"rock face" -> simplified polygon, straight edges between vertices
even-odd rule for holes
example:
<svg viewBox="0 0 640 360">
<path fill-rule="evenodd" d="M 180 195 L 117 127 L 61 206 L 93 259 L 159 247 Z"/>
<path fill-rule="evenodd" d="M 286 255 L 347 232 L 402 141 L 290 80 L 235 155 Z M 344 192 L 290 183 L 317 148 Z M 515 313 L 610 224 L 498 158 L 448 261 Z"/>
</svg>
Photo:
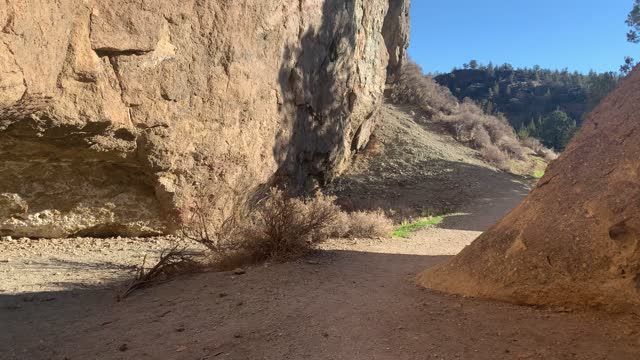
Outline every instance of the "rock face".
<svg viewBox="0 0 640 360">
<path fill-rule="evenodd" d="M 523 203 L 449 262 L 426 271 L 418 278 L 423 285 L 434 289 L 471 296 L 486 297 L 520 303 L 537 304 L 574 308 L 595 307 L 607 310 L 640 313 L 640 157 L 640 68 L 638 68 L 595 110 L 591 113 L 582 129 L 558 160 L 551 164 L 546 174 Z"/>
<path fill-rule="evenodd" d="M 408 37 L 382 33 L 409 28 L 406 13 L 388 10 L 407 6 L 408 0 L 299 0 L 198 1 L 194 0 L 147 1 L 139 0 L 0 0 L 0 173 L 0 235 L 54 237 L 81 235 L 152 235 L 174 231 L 203 186 L 233 203 L 234 193 L 283 178 L 300 185 L 327 182 L 346 167 L 353 152 L 366 145 L 381 105 L 391 51 L 394 66 L 403 59 Z"/>
<path fill-rule="evenodd" d="M 389 0 L 390 5 L 383 27 L 383 35 L 389 54 L 388 75 L 387 82 L 394 82 L 394 74 L 399 74 L 403 62 L 407 57 L 406 53 L 410 35 L 410 2 L 405 0 Z"/>
</svg>

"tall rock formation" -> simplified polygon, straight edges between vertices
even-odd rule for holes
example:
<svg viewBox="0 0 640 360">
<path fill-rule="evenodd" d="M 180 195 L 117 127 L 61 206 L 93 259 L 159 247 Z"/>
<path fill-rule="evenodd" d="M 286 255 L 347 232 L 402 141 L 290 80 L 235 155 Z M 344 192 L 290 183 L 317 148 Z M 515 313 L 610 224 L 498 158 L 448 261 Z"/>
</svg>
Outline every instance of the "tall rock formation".
<svg viewBox="0 0 640 360">
<path fill-rule="evenodd" d="M 85 235 L 150 235 L 170 232 L 179 224 L 202 186 L 221 195 L 222 199 L 233 202 L 235 192 L 272 181 L 277 176 L 302 184 L 312 180 L 320 183 L 329 181 L 347 166 L 352 153 L 366 144 L 382 102 L 390 48 L 395 67 L 407 46 L 407 37 L 382 33 L 409 28 L 406 13 L 388 10 L 397 0 L 286 0 L 208 1 L 186 0 L 151 1 L 135 0 L 0 0 L 0 199 L 0 235 L 54 237 Z"/>
<path fill-rule="evenodd" d="M 595 110 L 589 115 L 582 129 L 558 160 L 551 164 L 546 174 L 525 201 L 453 259 L 422 274 L 419 279 L 423 285 L 435 289 L 470 296 L 477 296 L 528 304 L 538 304 L 574 308 L 595 307 L 607 310 L 640 313 L 640 68 L 638 68 Z"/>
</svg>

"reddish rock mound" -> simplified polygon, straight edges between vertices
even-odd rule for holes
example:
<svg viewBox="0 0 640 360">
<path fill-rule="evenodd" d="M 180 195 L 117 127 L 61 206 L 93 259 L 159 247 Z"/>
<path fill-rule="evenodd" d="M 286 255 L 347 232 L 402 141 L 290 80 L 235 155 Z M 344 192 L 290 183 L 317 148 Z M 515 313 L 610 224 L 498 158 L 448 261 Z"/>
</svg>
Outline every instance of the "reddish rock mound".
<svg viewBox="0 0 640 360">
<path fill-rule="evenodd" d="M 425 272 L 419 277 L 420 284 L 437 290 L 471 296 L 485 297 L 519 303 L 558 306 L 573 308 L 595 307 L 607 310 L 640 313 L 640 69 L 636 69 L 588 118 L 580 132 L 559 159 L 552 164 L 533 192 L 518 207 L 450 261 Z"/>
</svg>

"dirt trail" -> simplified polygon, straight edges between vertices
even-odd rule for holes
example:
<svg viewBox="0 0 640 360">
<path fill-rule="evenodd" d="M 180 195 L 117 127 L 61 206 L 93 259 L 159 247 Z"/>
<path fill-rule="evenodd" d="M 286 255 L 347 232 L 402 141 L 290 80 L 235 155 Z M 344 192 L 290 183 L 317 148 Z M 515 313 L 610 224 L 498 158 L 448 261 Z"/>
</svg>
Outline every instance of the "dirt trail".
<svg viewBox="0 0 640 360">
<path fill-rule="evenodd" d="M 413 282 L 416 273 L 445 259 L 445 257 L 422 255 L 433 251 L 432 240 L 439 238 L 442 231 L 464 234 L 469 230 L 435 229 L 424 230 L 411 239 L 395 239 L 356 243 L 334 242 L 326 244 L 323 250 L 293 263 L 248 269 L 246 274 L 214 273 L 191 276 L 138 293 L 124 302 L 114 303 L 112 290 L 91 290 L 38 294 L 30 298 L 5 296 L 0 314 L 0 354 L 5 359 L 328 359 L 639 359 L 638 319 L 597 314 L 571 314 L 445 295 L 419 288 Z M 511 205 L 512 196 L 494 199 L 490 210 L 484 205 L 469 214 L 463 223 L 488 226 L 488 215 L 497 216 Z"/>
<path fill-rule="evenodd" d="M 394 205 L 392 198 L 413 199 L 416 206 L 429 207 L 432 198 L 436 204 L 446 204 L 451 197 L 462 215 L 449 217 L 441 226 L 423 230 L 406 239 L 337 240 L 326 243 L 315 254 L 291 263 L 250 268 L 243 275 L 230 272 L 192 275 L 139 292 L 122 302 L 114 302 L 115 291 L 94 282 L 81 288 L 70 282 L 49 286 L 57 277 L 46 268 L 73 241 L 59 241 L 58 247 L 46 247 L 46 241 L 23 250 L 23 258 L 13 257 L 11 265 L 37 254 L 45 265 L 31 264 L 8 271 L 9 264 L 0 263 L 0 270 L 18 283 L 27 279 L 29 294 L 6 291 L 0 295 L 0 359 L 302 359 L 389 360 L 418 359 L 639 359 L 640 355 L 640 319 L 595 313 L 568 313 L 451 296 L 420 288 L 413 282 L 417 273 L 446 259 L 446 255 L 455 254 L 521 200 L 528 191 L 528 180 L 495 171 L 484 165 L 467 161 L 447 161 L 421 154 L 414 161 L 407 161 L 401 168 L 409 167 L 408 175 L 436 164 L 436 172 L 423 171 L 418 178 L 395 177 L 386 188 L 369 173 L 361 172 L 342 182 L 343 189 L 358 188 L 351 199 L 366 198 L 366 192 L 387 191 L 376 195 Z M 107 242 L 97 242 L 93 247 L 76 249 L 81 259 Z M 442 138 L 436 138 L 444 150 L 467 151 L 453 148 Z M 87 272 L 92 267 L 79 265 L 70 272 Z M 94 258 L 93 268 L 104 265 L 105 258 Z M 123 242 L 118 242 L 120 254 L 131 250 Z M 470 186 L 472 191 L 455 191 L 457 187 Z M 159 239 L 148 250 L 163 245 Z M 387 124 L 387 129 L 397 129 L 397 124 Z M 35 282 L 32 274 L 42 271 Z M 128 261 L 122 260 L 117 266 L 125 266 Z M 135 242 L 129 246 L 143 246 Z"/>
</svg>

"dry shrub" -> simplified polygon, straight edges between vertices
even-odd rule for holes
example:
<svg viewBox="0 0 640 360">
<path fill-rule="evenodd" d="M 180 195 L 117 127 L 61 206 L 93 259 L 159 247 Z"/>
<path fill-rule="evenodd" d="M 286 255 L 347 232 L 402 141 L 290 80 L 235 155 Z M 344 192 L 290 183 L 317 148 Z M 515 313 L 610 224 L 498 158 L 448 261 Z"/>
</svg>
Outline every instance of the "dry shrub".
<svg viewBox="0 0 640 360">
<path fill-rule="evenodd" d="M 237 240 L 242 232 L 242 221 L 249 215 L 248 203 L 249 193 L 246 189 L 236 190 L 229 188 L 223 191 L 224 187 L 220 185 L 212 186 L 212 184 L 196 184 L 193 189 L 192 201 L 184 213 L 186 213 L 180 233 L 183 237 L 199 243 L 205 246 L 217 257 L 223 257 L 230 252 L 238 250 L 240 245 Z"/>
<path fill-rule="evenodd" d="M 391 91 L 391 97 L 395 102 L 402 103 L 406 103 L 419 105 L 426 112 L 431 115 L 439 113 L 453 113 L 459 105 L 456 99 L 447 88 L 440 85 L 429 75 L 424 75 L 421 67 L 414 62 L 408 61 L 403 66 L 399 76 Z"/>
<path fill-rule="evenodd" d="M 546 160 L 544 161 L 550 162 L 558 158 L 558 154 L 552 150 L 547 148 L 545 148 L 540 151 L 540 155 Z"/>
<path fill-rule="evenodd" d="M 526 138 L 522 140 L 523 145 L 531 149 L 534 153 L 539 154 L 542 152 L 545 147 L 543 145 L 538 139 L 531 137 L 526 137 Z"/>
<path fill-rule="evenodd" d="M 550 149 L 545 147 L 538 139 L 530 137 L 523 139 L 523 144 L 532 150 L 536 155 L 546 160 L 545 161 L 549 162 L 556 159 L 559 156 L 554 151 Z"/>
<path fill-rule="evenodd" d="M 489 144 L 489 145 L 480 150 L 482 156 L 491 163 L 499 165 L 504 164 L 508 161 L 508 157 L 495 145 Z"/>
<path fill-rule="evenodd" d="M 280 260 L 291 258 L 307 252 L 314 241 L 321 241 L 330 230 L 337 218 L 340 210 L 334 202 L 335 199 L 319 194 L 310 199 L 287 198 L 282 190 L 273 189 L 268 197 L 255 212 L 251 223 L 244 228 L 245 245 L 251 248 L 258 257 Z"/>
<path fill-rule="evenodd" d="M 393 87 L 391 94 L 392 100 L 399 103 L 407 103 L 419 106 L 436 121 L 442 124 L 456 140 L 467 143 L 479 150 L 485 159 L 500 168 L 507 169 L 510 157 L 524 161 L 529 153 L 528 146 L 520 141 L 512 127 L 505 118 L 487 114 L 476 104 L 467 98 L 461 105 L 447 88 L 437 84 L 432 77 L 424 75 L 420 66 L 408 60 L 403 67 L 401 73 Z M 548 150 L 533 150 L 537 153 Z"/>
<path fill-rule="evenodd" d="M 491 144 L 491 138 L 489 134 L 484 127 L 474 127 L 471 133 L 475 147 L 479 149 L 485 148 Z"/>
<path fill-rule="evenodd" d="M 361 211 L 351 213 L 347 215 L 348 223 L 348 232 L 342 237 L 365 238 L 380 238 L 389 237 L 393 230 L 393 222 L 380 210 L 367 212 Z"/>
<path fill-rule="evenodd" d="M 345 238 L 349 236 L 351 227 L 352 218 L 348 212 L 340 211 L 337 215 L 334 221 L 328 229 L 328 234 L 327 234 L 329 238 Z"/>
<path fill-rule="evenodd" d="M 498 146 L 509 155 L 509 157 L 515 158 L 521 160 L 526 160 L 527 156 L 530 152 L 514 137 L 504 137 L 497 142 Z"/>
<path fill-rule="evenodd" d="M 248 205 L 247 198 L 239 197 L 241 201 L 230 207 L 225 216 L 220 218 L 221 211 L 215 209 L 221 200 L 220 196 L 211 194 L 198 199 L 191 208 L 192 214 L 182 231 L 183 236 L 205 245 L 214 257 L 217 267 L 226 269 L 235 266 L 270 259 L 281 261 L 297 257 L 309 251 L 314 244 L 331 238 L 350 237 L 371 238 L 389 236 L 393 226 L 391 220 L 387 219 L 382 211 L 345 213 L 335 203 L 336 198 L 318 193 L 310 198 L 296 198 L 288 197 L 283 190 L 272 189 L 267 196 L 252 206 Z"/>
</svg>

